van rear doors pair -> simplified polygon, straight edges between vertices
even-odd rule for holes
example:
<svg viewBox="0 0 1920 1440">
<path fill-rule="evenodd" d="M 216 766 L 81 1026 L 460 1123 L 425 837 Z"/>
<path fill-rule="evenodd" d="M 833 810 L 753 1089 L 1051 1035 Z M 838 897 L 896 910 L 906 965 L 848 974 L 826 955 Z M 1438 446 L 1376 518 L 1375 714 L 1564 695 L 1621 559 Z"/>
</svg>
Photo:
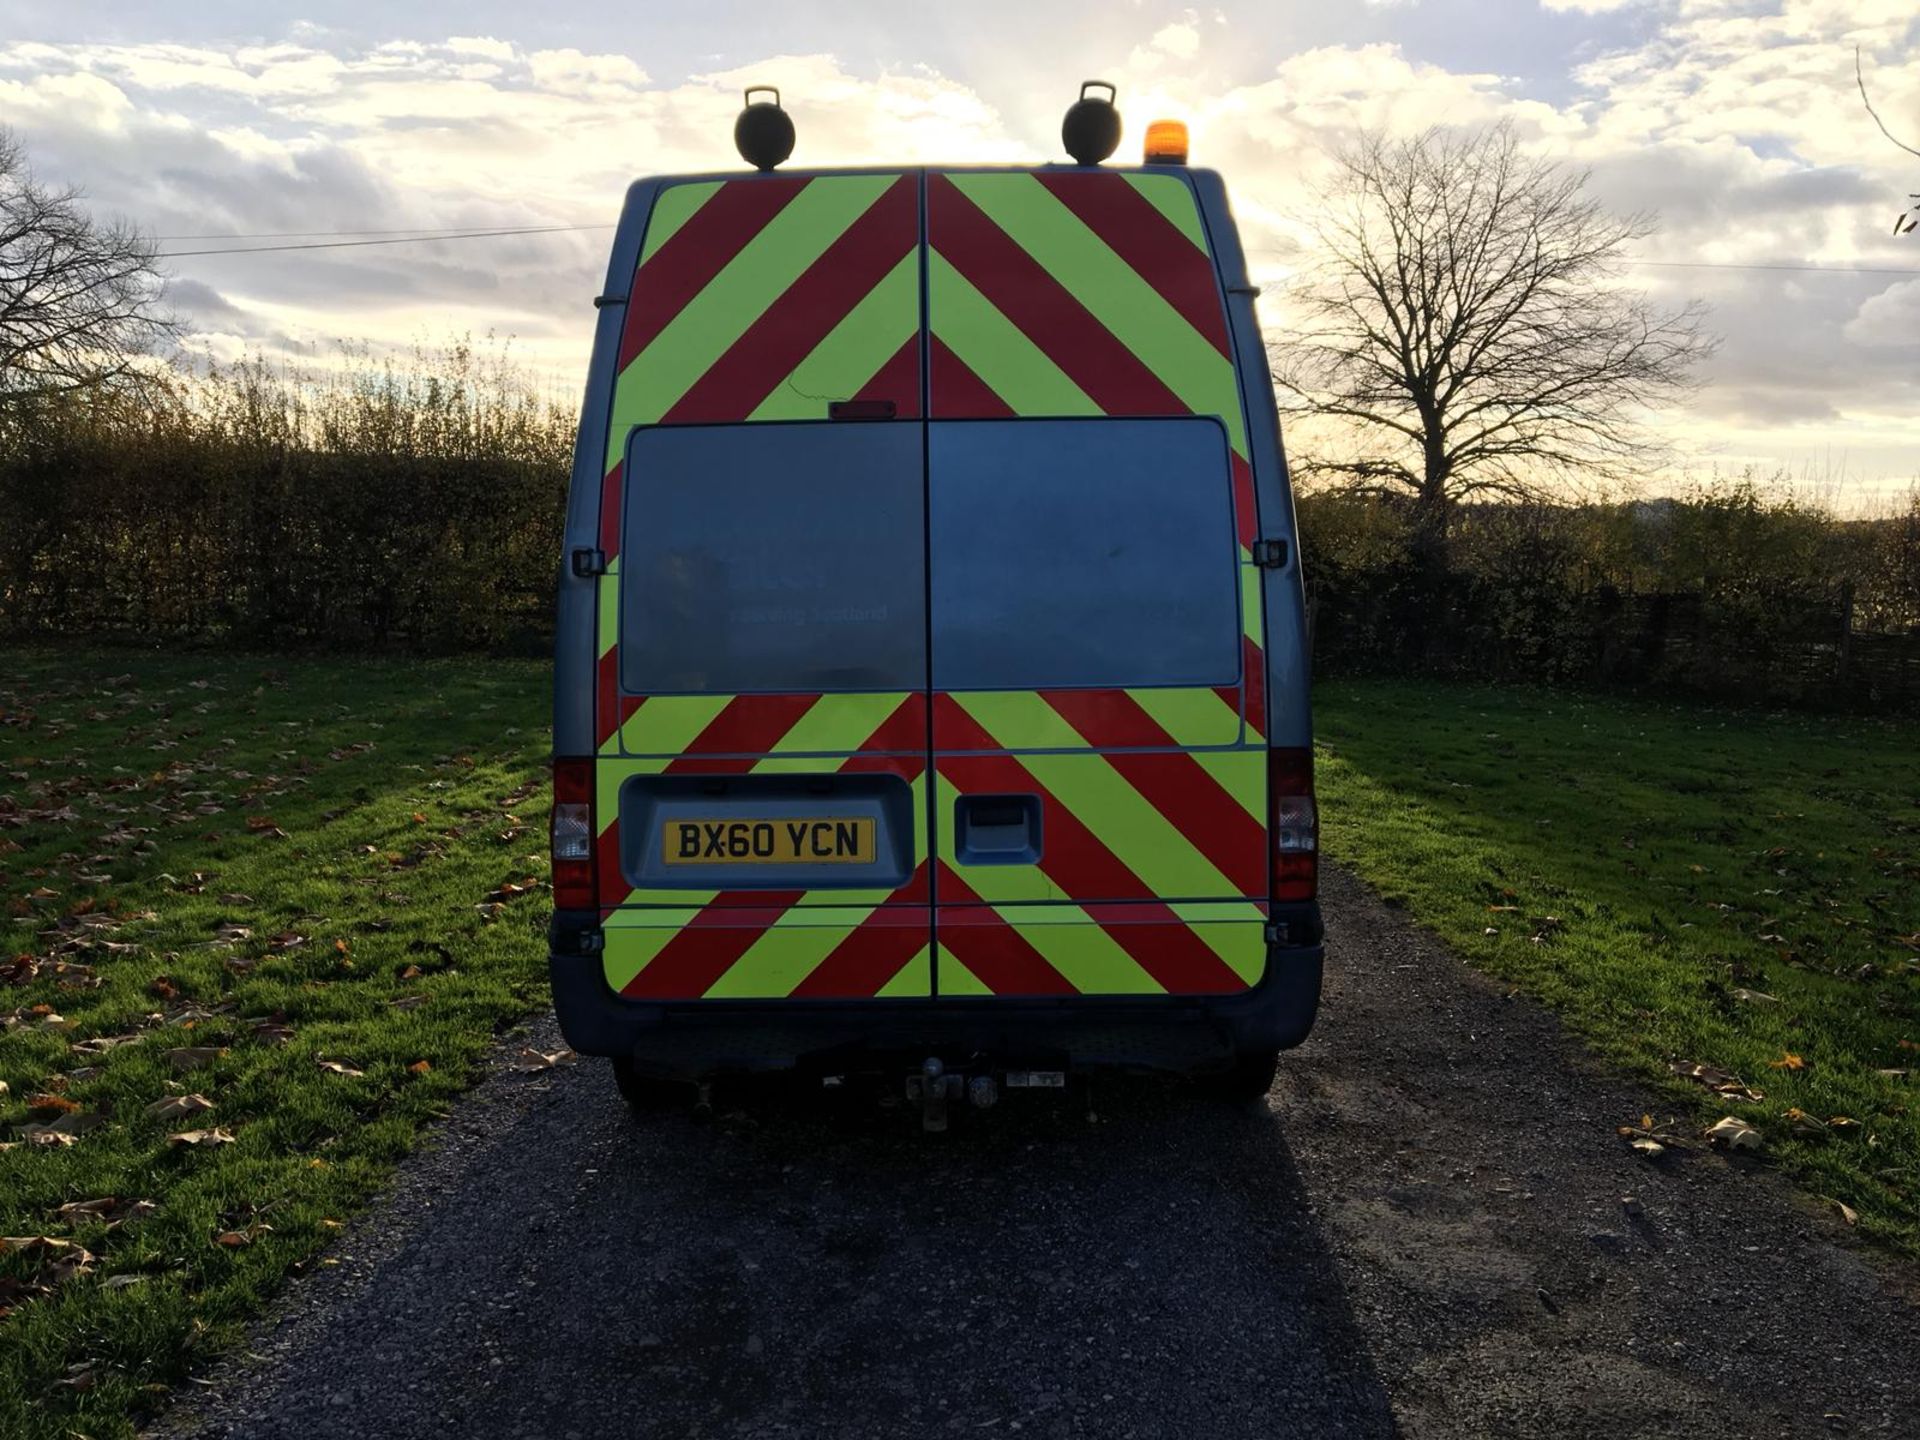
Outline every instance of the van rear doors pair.
<svg viewBox="0 0 1920 1440">
<path fill-rule="evenodd" d="M 1255 519 L 1244 423 L 1220 285 L 1193 191 L 1183 174 L 1069 171 L 787 176 L 666 184 L 654 200 L 623 322 L 602 492 L 594 803 L 606 983 L 632 1000 L 693 1002 L 1232 993 L 1261 977 L 1267 864 L 1260 572 L 1249 562 Z"/>
</svg>

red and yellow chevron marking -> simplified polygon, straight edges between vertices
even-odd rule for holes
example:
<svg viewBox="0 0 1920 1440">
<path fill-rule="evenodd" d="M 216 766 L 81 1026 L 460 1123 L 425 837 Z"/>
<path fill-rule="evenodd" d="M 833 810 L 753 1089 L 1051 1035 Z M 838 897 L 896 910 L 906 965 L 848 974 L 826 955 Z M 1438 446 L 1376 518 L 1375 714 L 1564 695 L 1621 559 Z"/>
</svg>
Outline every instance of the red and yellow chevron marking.
<svg viewBox="0 0 1920 1440">
<path fill-rule="evenodd" d="M 960 707 L 935 706 L 933 744 L 937 751 L 998 750 L 1076 750 L 1111 746 L 1192 747 L 1234 747 L 1243 742 L 1238 687 L 1215 689 L 1184 687 L 1060 691 L 1077 718 L 1071 722 L 1059 707 L 1036 707 L 1022 703 L 1035 692 L 970 692 L 955 695 Z M 999 721 L 990 736 L 968 716 L 969 710 L 991 710 Z M 1153 736 L 1143 740 L 1113 738 L 1137 734 Z M 1139 724 L 1141 714 L 1151 717 L 1150 727 Z"/>
<path fill-rule="evenodd" d="M 598 846 L 605 943 L 602 969 L 611 988 L 632 998 L 675 999 L 928 994 L 931 981 L 927 949 L 931 931 L 929 868 L 923 857 L 907 883 L 893 892 L 838 889 L 815 891 L 629 889 L 619 861 L 618 791 L 627 774 L 660 772 L 658 761 L 603 761 L 599 766 L 599 813 L 614 817 Z M 915 846 L 922 845 L 927 823 L 923 757 L 861 754 L 846 757 L 837 770 L 899 773 L 913 789 Z M 819 772 L 820 761 L 770 758 L 751 767 L 758 773 L 785 771 Z"/>
<path fill-rule="evenodd" d="M 695 892 L 683 888 L 632 890 L 618 872 L 620 789 L 634 775 L 672 774 L 891 773 L 905 778 L 915 793 L 915 840 L 926 834 L 925 786 L 918 783 L 925 770 L 926 700 L 921 692 L 877 694 L 628 697 L 637 702 L 621 732 L 604 744 L 596 771 L 596 813 L 603 818 L 601 897 L 603 909 L 632 905 L 768 904 L 763 892 Z M 927 903 L 924 874 L 894 892 L 831 890 L 797 897 L 797 904 Z"/>
<path fill-rule="evenodd" d="M 606 920 L 604 974 L 611 989 L 627 998 L 661 1000 L 714 999 L 925 997 L 931 993 L 929 911 L 923 906 L 894 909 L 837 908 L 821 909 L 622 911 Z"/>
<path fill-rule="evenodd" d="M 829 400 L 890 399 L 901 417 L 920 414 L 919 200 L 916 176 L 896 175 L 767 177 L 671 186 L 658 196 L 625 314 L 609 435 L 608 471 L 619 464 L 631 426 L 670 423 L 826 418 Z"/>
<path fill-rule="evenodd" d="M 934 419 L 1029 415 L 1217 415 L 1229 432 L 1237 532 L 1242 543 L 1247 720 L 1257 736 L 1264 734 L 1261 589 L 1249 550 L 1258 534 L 1244 411 L 1235 374 L 1224 306 L 1198 207 L 1184 179 L 1171 175 L 1108 172 L 936 174 L 928 176 L 930 414 Z M 1239 711 L 1237 687 L 1220 695 Z"/>
<path fill-rule="evenodd" d="M 970 867 L 970 883 L 989 902 L 1204 900 L 1265 896 L 1264 752 L 1250 747 L 1210 751 L 1123 749 L 1077 753 L 995 753 L 998 729 L 1040 726 L 1047 711 L 1063 723 L 1093 726 L 1072 692 L 942 695 L 935 698 L 936 730 L 966 740 L 969 753 L 937 753 L 935 806 L 945 817 L 956 794 L 1040 794 L 1045 834 L 1039 863 Z M 1143 709 L 1126 729 L 1108 722 L 1098 732 L 1118 746 L 1162 733 Z M 941 860 L 956 865 L 951 827 L 940 828 Z"/>
<path fill-rule="evenodd" d="M 917 175 L 771 177 L 671 185 L 656 198 L 623 323 L 602 498 L 600 547 L 610 561 L 600 586 L 597 736 L 602 754 L 680 753 L 661 738 L 677 734 L 711 704 L 709 719 L 722 727 L 694 752 L 708 755 L 731 737 L 740 753 L 762 750 L 755 737 L 781 732 L 810 697 L 661 698 L 622 695 L 617 672 L 618 577 L 625 440 L 636 424 L 821 419 L 834 399 L 891 399 L 900 417 L 919 416 L 921 387 L 920 228 Z M 812 705 L 806 728 L 818 753 L 846 753 L 863 733 L 862 719 L 882 702 L 850 695 Z"/>
<path fill-rule="evenodd" d="M 1257 524 L 1246 431 L 1223 302 L 1192 191 L 1174 175 L 993 173 L 926 176 L 928 305 L 922 347 L 920 176 L 769 177 L 670 186 L 657 197 L 625 319 L 606 458 L 602 545 L 611 562 L 600 591 L 598 730 L 607 981 L 622 995 L 658 999 L 903 995 L 989 995 L 1228 993 L 1256 982 L 1264 962 L 1264 708 L 1260 574 L 1249 561 Z M 923 365 L 934 417 L 1214 414 L 1229 431 L 1236 524 L 1243 547 L 1244 682 L 1216 690 L 1170 689 L 941 695 L 865 695 L 641 696 L 622 694 L 617 670 L 618 562 L 625 440 L 633 425 L 825 417 L 828 399 L 889 399 L 900 416 L 919 415 Z M 937 958 L 927 863 L 896 893 L 628 891 L 619 870 L 618 790 L 632 774 L 815 772 L 826 768 L 888 770 L 914 785 L 917 836 L 939 832 Z M 929 803 L 943 819 L 959 793 L 1037 792 L 1047 812 L 1044 852 L 1036 865 L 956 867 L 949 825 L 930 826 Z M 928 719 L 932 719 L 937 775 L 924 776 Z"/>
<path fill-rule="evenodd" d="M 1102 906 L 961 904 L 940 907 L 937 937 L 937 993 L 943 997 L 1194 994 L 1235 993 L 1258 982 L 1265 968 L 1264 905 L 1249 903 Z M 957 886 L 944 868 L 939 879 L 943 894 Z"/>
</svg>

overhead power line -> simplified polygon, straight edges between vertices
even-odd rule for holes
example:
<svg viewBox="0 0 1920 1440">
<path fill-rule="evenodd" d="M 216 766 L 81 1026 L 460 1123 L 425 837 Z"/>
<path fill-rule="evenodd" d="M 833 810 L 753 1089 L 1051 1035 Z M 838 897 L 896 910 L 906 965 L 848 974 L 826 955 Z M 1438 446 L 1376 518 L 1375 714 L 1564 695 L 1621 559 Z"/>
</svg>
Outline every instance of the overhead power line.
<svg viewBox="0 0 1920 1440">
<path fill-rule="evenodd" d="M 1908 276 L 1920 275 L 1920 269 L 1910 268 L 1872 267 L 1775 262 L 1752 263 L 1697 261 L 1671 261 L 1634 259 L 1624 263 L 1641 266 L 1663 268 L 1688 268 L 1854 274 L 1903 275 Z"/>
<path fill-rule="evenodd" d="M 155 237 L 166 242 L 204 239 L 292 239 L 314 235 L 376 238 L 301 239 L 299 243 L 226 247 L 157 252 L 158 258 L 177 258 L 349 248 L 592 231 L 616 228 L 610 223 L 554 225 L 453 230 L 435 230 L 424 227 L 388 230 L 357 230 L 306 232 L 266 232 Z M 1920 268 L 1857 266 L 1796 262 L 1744 262 L 1629 259 L 1622 263 L 1643 267 L 1778 272 L 1920 276 Z"/>
<path fill-rule="evenodd" d="M 231 255 L 317 250 L 417 243 L 435 243 L 443 241 L 574 232 L 615 228 L 610 224 L 545 226 L 510 229 L 464 231 L 433 235 L 408 235 L 391 238 L 320 241 L 273 245 L 229 247 L 157 252 L 157 258 L 184 258 L 198 256 Z"/>
<path fill-rule="evenodd" d="M 151 238 L 161 242 L 256 239 L 346 238 L 364 236 L 416 236 L 428 238 L 459 232 L 501 232 L 528 227 L 525 221 L 510 225 L 484 226 L 475 225 L 455 226 L 427 226 L 299 231 L 227 232 L 158 235 Z"/>
<path fill-rule="evenodd" d="M 1920 276 L 1920 268 L 1857 266 L 1803 262 L 1751 262 L 1695 261 L 1628 258 L 1616 263 L 1645 267 L 1846 274 L 1863 274 L 1905 276 Z M 1291 258 L 1292 253 L 1269 249 L 1250 251 L 1253 255 Z"/>
</svg>

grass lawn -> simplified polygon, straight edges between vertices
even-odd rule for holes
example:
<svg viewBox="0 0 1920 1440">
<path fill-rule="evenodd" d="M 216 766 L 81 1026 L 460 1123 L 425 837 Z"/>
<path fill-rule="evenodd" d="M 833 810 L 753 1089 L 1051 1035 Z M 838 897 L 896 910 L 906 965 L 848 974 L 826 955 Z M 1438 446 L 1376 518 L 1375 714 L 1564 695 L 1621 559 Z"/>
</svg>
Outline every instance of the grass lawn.
<svg viewBox="0 0 1920 1440">
<path fill-rule="evenodd" d="M 498 1029 L 544 1003 L 546 666 L 516 661 L 386 662 L 11 652 L 0 658 L 0 1236 L 0 1436 L 126 1436 L 201 1354 L 232 1343 L 269 1289 L 307 1263 L 458 1090 Z M 1723 1113 L 1745 1117 L 1813 1192 L 1848 1204 L 1864 1232 L 1920 1252 L 1920 1121 L 1912 1111 L 1920 1062 L 1920 754 L 1894 727 L 1432 685 L 1344 684 L 1320 690 L 1321 786 L 1329 849 L 1483 967 L 1545 997 L 1608 1056 L 1668 1088 L 1689 1137 Z M 1747 1100 L 1671 1075 L 1673 1061 L 1717 1067 Z"/>
<path fill-rule="evenodd" d="M 1327 849 L 1481 968 L 1548 1001 L 1607 1058 L 1661 1086 L 1674 1103 L 1672 1134 L 1697 1143 L 1703 1126 L 1730 1114 L 1760 1131 L 1761 1148 L 1815 1194 L 1845 1206 L 1865 1234 L 1920 1254 L 1920 743 L 1911 724 L 1714 710 L 1542 692 L 1385 682 L 1326 683 L 1317 689 L 1318 778 Z M 1672 1067 L 1710 1066 L 1700 1078 L 1682 1078 Z"/>
<path fill-rule="evenodd" d="M 201 1351 L 224 1345 L 288 1271 L 308 1262 L 431 1118 L 443 1112 L 498 1029 L 544 997 L 547 667 L 531 663 L 335 662 L 8 653 L 0 658 L 0 1231 L 0 1422 L 0 1436 L 125 1436 Z"/>
</svg>

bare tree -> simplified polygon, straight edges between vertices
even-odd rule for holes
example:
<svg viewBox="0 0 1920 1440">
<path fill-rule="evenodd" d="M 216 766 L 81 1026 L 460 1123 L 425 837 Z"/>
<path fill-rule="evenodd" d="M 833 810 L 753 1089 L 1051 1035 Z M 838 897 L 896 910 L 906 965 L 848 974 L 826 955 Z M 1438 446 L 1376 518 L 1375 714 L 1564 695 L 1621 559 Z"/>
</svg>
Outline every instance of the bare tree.
<svg viewBox="0 0 1920 1440">
<path fill-rule="evenodd" d="M 1855 45 L 1855 59 L 1856 81 L 1863 105 L 1885 138 L 1908 154 L 1920 157 L 1920 150 L 1897 137 L 1882 118 L 1869 95 L 1862 67 L 1861 48 Z M 1899 216 L 1894 225 L 1894 235 L 1911 234 L 1920 226 L 1920 207 L 1911 207 Z M 1920 194 L 1909 194 L 1908 199 L 1920 201 Z"/>
<path fill-rule="evenodd" d="M 1348 422 L 1356 436 L 1350 456 L 1306 459 L 1295 470 L 1413 501 L 1417 541 L 1430 564 L 1443 562 L 1450 514 L 1461 499 L 1480 494 L 1537 499 L 1566 478 L 1618 479 L 1650 458 L 1641 413 L 1685 391 L 1691 365 L 1711 349 L 1695 305 L 1665 312 L 1615 283 L 1624 247 L 1652 232 L 1647 217 L 1613 218 L 1584 193 L 1587 176 L 1523 154 L 1512 130 L 1503 124 L 1465 134 L 1435 129 L 1402 141 L 1368 135 L 1337 155 L 1338 170 L 1311 222 L 1324 259 L 1301 275 L 1291 295 L 1299 324 L 1271 348 L 1276 388 L 1287 410 Z"/>
<path fill-rule="evenodd" d="M 131 374 L 136 361 L 178 331 L 177 322 L 162 309 L 164 278 L 157 267 L 153 241 L 124 222 L 98 223 L 85 212 L 75 190 L 46 188 L 35 179 L 14 136 L 0 128 L 0 406 L 28 397 L 99 387 Z"/>
</svg>

